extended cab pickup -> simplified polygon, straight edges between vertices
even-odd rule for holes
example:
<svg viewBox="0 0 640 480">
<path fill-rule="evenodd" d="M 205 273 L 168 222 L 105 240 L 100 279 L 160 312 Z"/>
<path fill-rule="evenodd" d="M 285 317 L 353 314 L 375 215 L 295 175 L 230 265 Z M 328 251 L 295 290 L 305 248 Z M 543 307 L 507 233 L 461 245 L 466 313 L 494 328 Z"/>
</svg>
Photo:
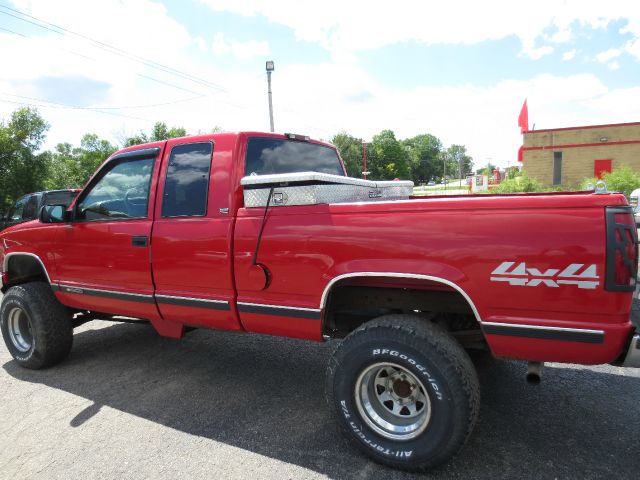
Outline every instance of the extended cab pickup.
<svg viewBox="0 0 640 480">
<path fill-rule="evenodd" d="M 407 182 L 370 182 L 348 178 L 335 147 L 300 136 L 244 132 L 173 139 L 124 149 L 107 159 L 69 208 L 46 205 L 38 219 L 0 233 L 0 260 L 4 296 L 0 313 L 3 338 L 15 361 L 28 368 L 44 368 L 65 359 L 71 348 L 73 328 L 87 320 L 129 317 L 148 320 L 161 336 L 180 338 L 188 327 L 254 332 L 320 341 L 337 339 L 326 379 L 327 398 L 341 427 L 354 444 L 379 462 L 406 469 L 426 470 L 453 457 L 473 429 L 479 410 L 479 381 L 467 350 L 484 349 L 495 356 L 528 361 L 530 378 L 536 381 L 542 361 L 640 366 L 640 338 L 629 318 L 637 270 L 637 237 L 633 215 L 623 195 L 599 192 L 455 196 L 413 198 Z"/>
</svg>

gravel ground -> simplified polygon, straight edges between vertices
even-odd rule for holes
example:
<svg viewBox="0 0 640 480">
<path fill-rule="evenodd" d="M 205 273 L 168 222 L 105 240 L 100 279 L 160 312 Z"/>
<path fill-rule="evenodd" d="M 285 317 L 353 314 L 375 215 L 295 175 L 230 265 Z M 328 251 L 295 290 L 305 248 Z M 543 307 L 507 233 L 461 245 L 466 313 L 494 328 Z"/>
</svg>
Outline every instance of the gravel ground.
<svg viewBox="0 0 640 480">
<path fill-rule="evenodd" d="M 159 337 L 147 325 L 119 324 L 95 321 L 78 328 L 71 357 L 60 365 L 44 371 L 28 371 L 14 364 L 4 345 L 0 349 L 0 479 L 72 479 L 327 478 L 537 478 L 637 478 L 640 465 L 638 430 L 640 423 L 640 370 L 548 364 L 541 384 L 533 387 L 524 382 L 524 363 L 477 359 L 483 395 L 479 424 L 467 445 L 455 460 L 428 475 L 411 475 L 374 464 L 355 451 L 338 433 L 323 396 L 324 369 L 332 346 L 259 335 L 194 330 L 180 342 Z"/>
</svg>

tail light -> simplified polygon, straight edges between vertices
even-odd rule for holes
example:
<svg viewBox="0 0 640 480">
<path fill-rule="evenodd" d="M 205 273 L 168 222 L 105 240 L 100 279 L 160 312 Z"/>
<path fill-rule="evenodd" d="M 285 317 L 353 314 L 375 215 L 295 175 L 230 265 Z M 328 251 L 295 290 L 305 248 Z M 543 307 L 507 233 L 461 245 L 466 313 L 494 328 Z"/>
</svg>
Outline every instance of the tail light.
<svg viewBox="0 0 640 480">
<path fill-rule="evenodd" d="M 605 289 L 609 291 L 634 291 L 636 286 L 638 258 L 638 241 L 635 221 L 631 207 L 606 207 L 606 230 L 607 240 Z"/>
</svg>

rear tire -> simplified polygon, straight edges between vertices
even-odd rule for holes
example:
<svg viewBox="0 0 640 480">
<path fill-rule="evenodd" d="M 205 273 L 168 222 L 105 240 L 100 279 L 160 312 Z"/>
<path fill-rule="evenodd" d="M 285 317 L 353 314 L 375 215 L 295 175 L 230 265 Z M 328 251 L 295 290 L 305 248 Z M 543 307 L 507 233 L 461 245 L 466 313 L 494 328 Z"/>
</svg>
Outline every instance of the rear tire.
<svg viewBox="0 0 640 480">
<path fill-rule="evenodd" d="M 5 293 L 0 310 L 0 328 L 7 348 L 18 364 L 28 369 L 39 369 L 48 367 L 58 363 L 68 356 L 73 342 L 73 329 L 71 315 L 67 310 L 56 298 L 48 283 L 41 282 L 33 282 L 12 287 Z"/>
<path fill-rule="evenodd" d="M 470 434 L 477 420 L 480 402 L 479 384 L 475 369 L 466 352 L 447 332 L 437 325 L 413 315 L 387 315 L 371 321 L 354 330 L 335 350 L 330 360 L 327 375 L 327 401 L 334 408 L 340 427 L 353 444 L 377 462 L 397 468 L 413 471 L 426 471 L 452 458 L 461 448 Z"/>
</svg>

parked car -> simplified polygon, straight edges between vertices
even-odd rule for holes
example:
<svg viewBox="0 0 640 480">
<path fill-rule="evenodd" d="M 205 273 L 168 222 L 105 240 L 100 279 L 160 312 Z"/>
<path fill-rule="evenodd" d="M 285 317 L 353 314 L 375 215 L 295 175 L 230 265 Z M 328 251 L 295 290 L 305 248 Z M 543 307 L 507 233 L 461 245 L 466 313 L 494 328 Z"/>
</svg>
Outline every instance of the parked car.
<svg viewBox="0 0 640 480">
<path fill-rule="evenodd" d="M 79 189 L 64 189 L 60 190 L 54 190 L 31 193 L 23 196 L 16 201 L 9 210 L 6 215 L 0 218 L 0 231 L 11 226 L 38 218 L 39 209 L 43 206 L 57 204 L 69 206 L 80 191 Z"/>
<path fill-rule="evenodd" d="M 629 204 L 634 208 L 638 206 L 638 199 L 640 196 L 640 189 L 636 189 L 631 192 L 629 199 Z"/>
</svg>

